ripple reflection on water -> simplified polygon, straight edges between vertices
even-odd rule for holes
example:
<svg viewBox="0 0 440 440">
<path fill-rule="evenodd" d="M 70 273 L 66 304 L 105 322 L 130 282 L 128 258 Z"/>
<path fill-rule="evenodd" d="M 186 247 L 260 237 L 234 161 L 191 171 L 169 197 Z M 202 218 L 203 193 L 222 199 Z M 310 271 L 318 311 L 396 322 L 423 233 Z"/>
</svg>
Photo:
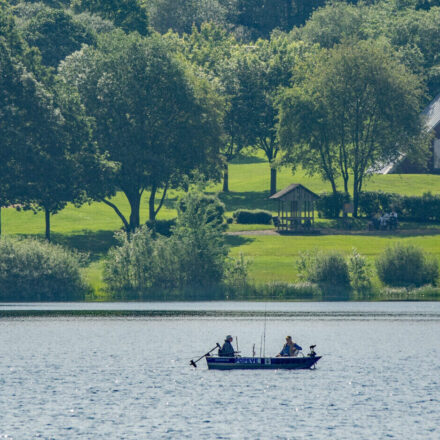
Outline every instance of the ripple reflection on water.
<svg viewBox="0 0 440 440">
<path fill-rule="evenodd" d="M 281 347 L 286 334 L 290 334 L 304 347 L 316 342 L 319 354 L 324 355 L 315 371 L 208 371 L 203 360 L 197 370 L 188 366 L 190 359 L 205 352 L 228 333 L 239 336 L 240 350 L 249 355 L 255 342 L 258 353 L 264 319 L 202 319 L 198 318 L 132 319 L 51 318 L 47 319 L 0 319 L 0 435 L 18 439 L 38 438 L 129 439 L 237 438 L 298 439 L 371 439 L 375 438 L 422 439 L 440 439 L 440 350 L 437 343 L 440 327 L 440 320 L 352 319 L 348 320 L 267 319 L 266 355 L 275 354 Z"/>
</svg>

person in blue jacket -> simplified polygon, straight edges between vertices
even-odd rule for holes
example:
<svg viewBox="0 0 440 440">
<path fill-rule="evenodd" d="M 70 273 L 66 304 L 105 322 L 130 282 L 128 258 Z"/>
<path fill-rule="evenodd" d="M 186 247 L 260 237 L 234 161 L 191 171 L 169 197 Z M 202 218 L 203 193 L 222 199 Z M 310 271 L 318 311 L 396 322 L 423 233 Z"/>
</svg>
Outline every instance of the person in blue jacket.
<svg viewBox="0 0 440 440">
<path fill-rule="evenodd" d="M 233 339 L 231 335 L 227 335 L 225 341 L 223 345 L 219 350 L 218 353 L 219 356 L 228 357 L 234 357 L 235 355 L 235 351 L 231 343 Z"/>
<path fill-rule="evenodd" d="M 286 342 L 281 351 L 277 356 L 277 357 L 286 356 L 296 357 L 298 354 L 300 350 L 301 352 L 302 348 L 294 342 L 293 341 L 291 336 L 287 336 L 286 338 Z"/>
</svg>

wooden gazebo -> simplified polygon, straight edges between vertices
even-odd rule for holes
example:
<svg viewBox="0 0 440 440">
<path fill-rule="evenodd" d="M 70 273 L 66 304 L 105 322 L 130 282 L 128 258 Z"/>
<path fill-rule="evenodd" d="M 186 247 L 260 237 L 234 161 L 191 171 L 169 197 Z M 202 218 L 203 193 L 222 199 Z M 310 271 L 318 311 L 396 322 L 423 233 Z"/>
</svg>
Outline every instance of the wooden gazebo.
<svg viewBox="0 0 440 440">
<path fill-rule="evenodd" d="M 315 202 L 319 197 L 319 196 L 300 184 L 292 184 L 273 195 L 269 198 L 278 201 L 278 217 L 275 223 L 277 229 L 286 231 L 291 230 L 311 230 L 314 223 L 314 218 Z"/>
</svg>

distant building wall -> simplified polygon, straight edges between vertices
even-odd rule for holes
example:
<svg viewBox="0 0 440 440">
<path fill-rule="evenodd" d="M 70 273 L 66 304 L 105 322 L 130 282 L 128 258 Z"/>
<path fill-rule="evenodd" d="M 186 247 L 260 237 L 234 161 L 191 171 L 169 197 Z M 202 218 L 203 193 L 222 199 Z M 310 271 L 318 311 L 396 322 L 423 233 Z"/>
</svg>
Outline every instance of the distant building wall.
<svg viewBox="0 0 440 440">
<path fill-rule="evenodd" d="M 440 139 L 435 138 L 433 144 L 433 166 L 434 170 L 440 170 Z"/>
</svg>

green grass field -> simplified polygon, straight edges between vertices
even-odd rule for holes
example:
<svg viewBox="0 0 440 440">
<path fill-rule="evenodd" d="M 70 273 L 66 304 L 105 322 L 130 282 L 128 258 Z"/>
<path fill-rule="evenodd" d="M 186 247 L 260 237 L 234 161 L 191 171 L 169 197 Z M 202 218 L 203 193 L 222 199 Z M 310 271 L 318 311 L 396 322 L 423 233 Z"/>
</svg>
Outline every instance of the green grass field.
<svg viewBox="0 0 440 440">
<path fill-rule="evenodd" d="M 337 250 L 349 255 L 354 247 L 371 261 L 389 245 L 399 240 L 405 243 L 419 246 L 434 255 L 440 260 L 440 235 L 420 235 L 401 237 L 392 236 L 350 235 L 293 236 L 265 236 L 241 235 L 228 237 L 228 242 L 231 246 L 231 256 L 237 256 L 242 254 L 251 261 L 250 272 L 251 278 L 257 283 L 263 283 L 269 281 L 278 281 L 293 282 L 296 278 L 295 262 L 300 252 L 310 249 L 317 249 L 326 251 Z"/>
<path fill-rule="evenodd" d="M 326 249 L 337 249 L 348 253 L 354 246 L 361 253 L 373 258 L 391 242 L 401 240 L 413 243 L 440 257 L 440 235 L 416 235 L 421 233 L 415 230 L 414 236 L 402 238 L 398 236 L 333 235 L 311 236 L 231 236 L 227 238 L 233 257 L 242 254 L 253 261 L 251 268 L 251 278 L 259 283 L 275 280 L 286 281 L 294 281 L 296 276 L 294 261 L 300 251 L 313 248 Z M 102 278 L 102 261 L 110 247 L 114 245 L 113 232 L 121 228 L 120 220 L 111 208 L 101 203 L 93 203 L 79 208 L 70 205 L 52 218 L 53 241 L 81 251 L 89 252 L 91 256 L 91 264 L 87 271 L 87 277 L 97 291 L 103 287 Z M 230 194 L 220 194 L 229 215 L 238 208 L 275 210 L 276 205 L 268 199 L 269 175 L 269 165 L 260 157 L 245 158 L 230 165 Z M 436 194 L 440 193 L 440 175 L 376 175 L 367 180 L 366 189 L 412 195 L 420 195 L 428 191 Z M 22 212 L 10 208 L 2 210 L 2 232 L 7 235 L 44 235 L 44 217 L 42 213 Z M 284 168 L 278 173 L 278 190 L 292 183 L 301 183 L 315 192 L 329 191 L 329 185 L 316 176 L 310 178 L 300 169 L 293 176 L 290 169 Z M 159 219 L 173 218 L 176 214 L 174 206 L 179 194 L 174 191 L 169 196 L 159 215 Z M 112 200 L 128 217 L 129 207 L 124 195 L 120 193 Z M 231 225 L 230 231 L 268 229 L 268 226 L 242 225 Z M 147 202 L 148 194 L 145 193 L 141 207 L 141 222 L 147 221 Z M 218 192 L 221 188 L 221 183 L 210 186 L 209 191 Z M 319 227 L 331 227 L 331 221 L 322 220 Z"/>
</svg>

